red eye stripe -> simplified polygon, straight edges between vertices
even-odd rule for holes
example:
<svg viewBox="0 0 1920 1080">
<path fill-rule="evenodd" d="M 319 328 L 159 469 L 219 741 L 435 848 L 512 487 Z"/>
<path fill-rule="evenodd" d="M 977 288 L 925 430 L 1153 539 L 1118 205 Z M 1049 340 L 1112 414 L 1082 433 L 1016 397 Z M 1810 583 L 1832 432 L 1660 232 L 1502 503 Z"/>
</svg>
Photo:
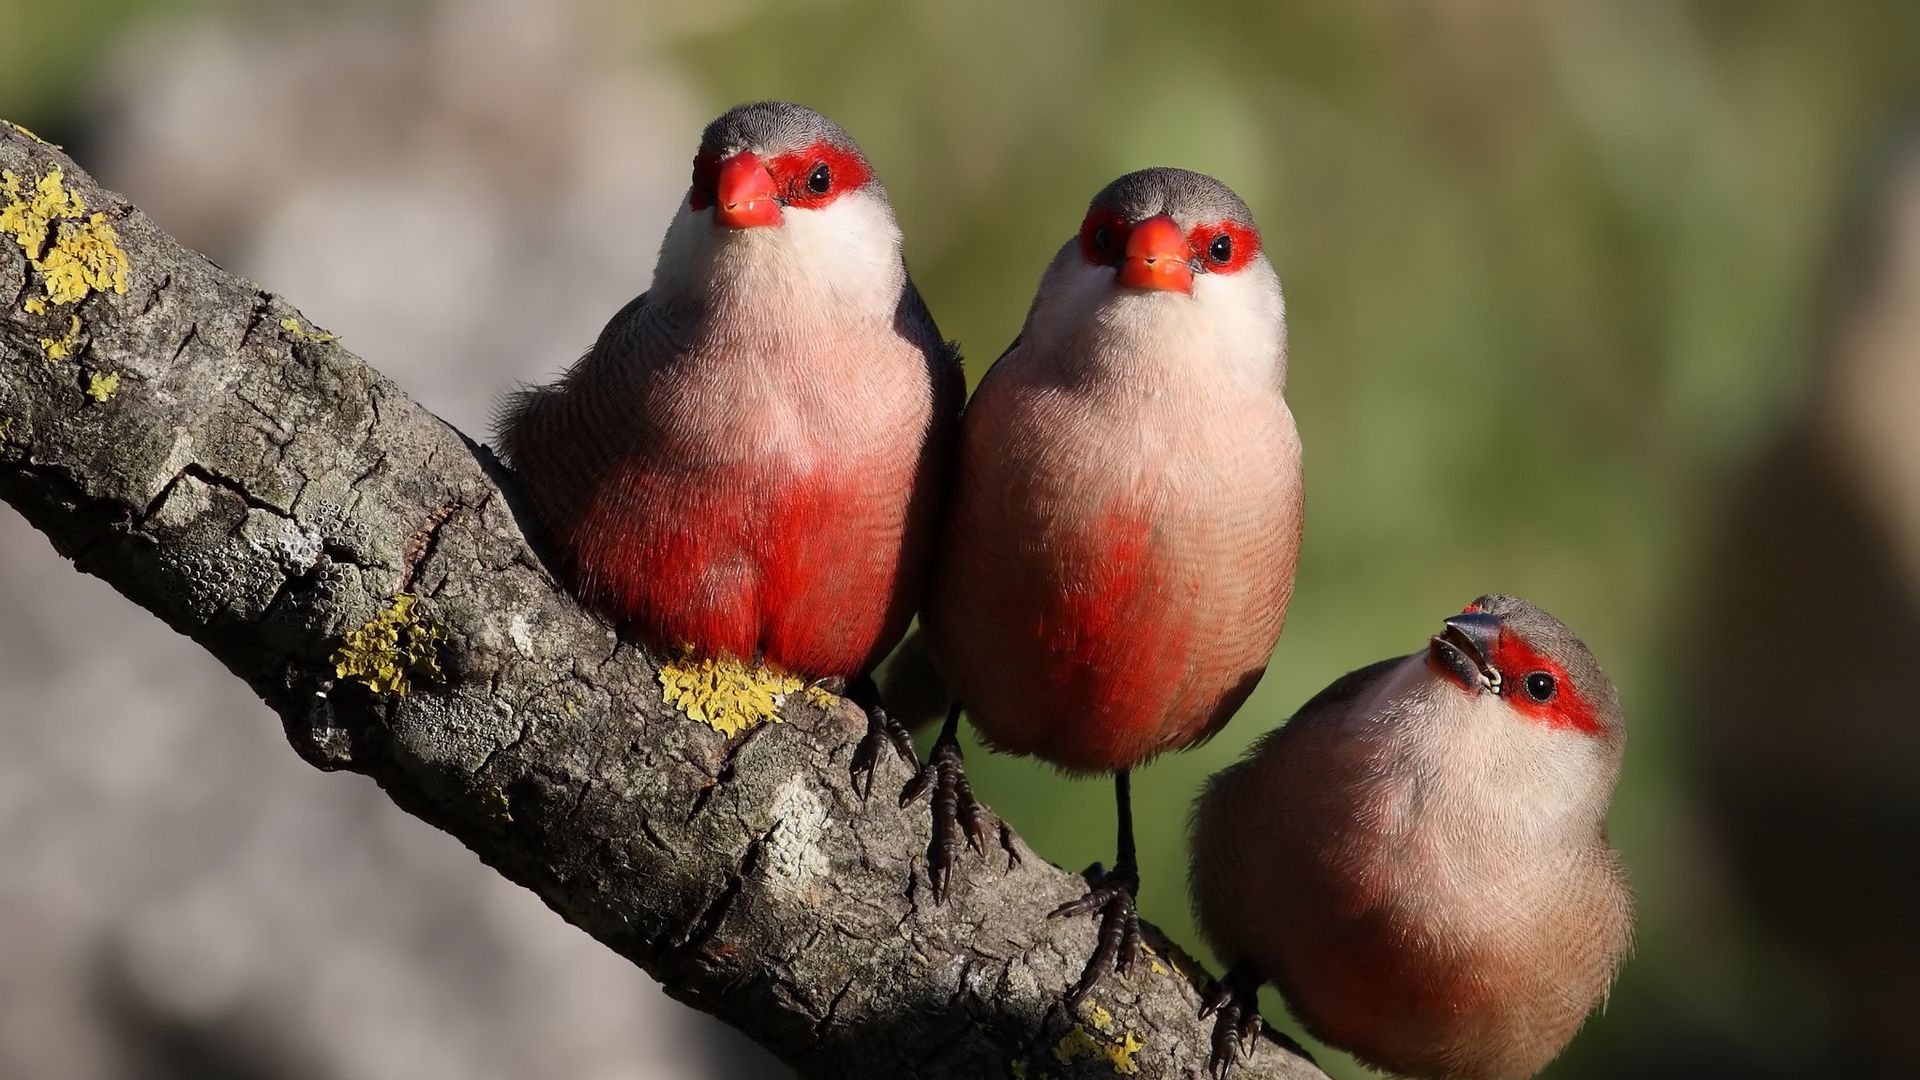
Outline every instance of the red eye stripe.
<svg viewBox="0 0 1920 1080">
<path fill-rule="evenodd" d="M 803 208 L 817 208 L 832 203 L 844 193 L 865 186 L 872 178 L 871 170 L 858 155 L 823 140 L 801 151 L 780 155 L 768 160 L 768 169 L 788 205 Z M 808 178 L 823 163 L 830 172 L 830 185 L 826 193 L 816 193 L 808 187 Z"/>
<path fill-rule="evenodd" d="M 718 155 L 711 151 L 700 151 L 693 160 L 691 188 L 688 197 L 689 209 L 697 212 L 713 205 L 717 186 L 720 160 Z"/>
<path fill-rule="evenodd" d="M 1121 215 L 1108 211 L 1096 211 L 1089 214 L 1083 222 L 1080 235 L 1083 258 L 1089 263 L 1095 265 L 1109 265 L 1115 262 L 1124 251 L 1130 227 Z M 1095 240 L 1103 226 L 1107 230 L 1104 248 Z"/>
<path fill-rule="evenodd" d="M 822 140 L 803 150 L 770 158 L 765 164 L 785 205 L 815 209 L 831 203 L 843 193 L 866 185 L 872 178 L 871 170 L 859 156 Z M 722 158 L 717 152 L 702 150 L 693 160 L 692 182 L 688 197 L 689 209 L 696 212 L 713 206 Z M 813 192 L 806 184 L 809 177 L 822 163 L 828 167 L 831 179 L 830 187 L 825 194 Z"/>
<path fill-rule="evenodd" d="M 1592 707 L 1578 692 L 1563 666 L 1535 651 L 1516 635 L 1509 633 L 1503 627 L 1493 656 L 1489 658 L 1503 678 L 1503 695 L 1517 708 L 1532 719 L 1549 727 L 1571 730 L 1592 736 L 1602 735 L 1604 728 Z M 1544 671 L 1553 677 L 1557 688 L 1553 697 L 1544 703 L 1534 700 L 1525 688 L 1526 676 L 1537 671 Z"/>
<path fill-rule="evenodd" d="M 1228 221 L 1195 227 L 1189 234 L 1189 244 L 1193 252 L 1212 273 L 1234 273 L 1247 265 L 1260 250 L 1260 240 L 1256 230 L 1236 222 Z M 1226 263 L 1215 262 L 1208 253 L 1215 237 L 1223 233 L 1231 239 L 1232 255 Z"/>
<path fill-rule="evenodd" d="M 1198 226 L 1188 234 L 1188 244 L 1193 257 L 1210 272 L 1233 273 L 1247 265 L 1261 249 L 1257 231 L 1234 221 Z M 1084 219 L 1080 234 L 1082 255 L 1089 264 L 1108 265 L 1116 261 L 1125 248 L 1132 227 L 1123 217 L 1110 211 L 1094 211 Z M 1232 255 L 1226 263 L 1214 262 L 1209 253 L 1213 240 L 1223 232 L 1231 239 Z M 1102 249 L 1096 239 L 1103 225 L 1107 231 L 1106 247 Z"/>
</svg>

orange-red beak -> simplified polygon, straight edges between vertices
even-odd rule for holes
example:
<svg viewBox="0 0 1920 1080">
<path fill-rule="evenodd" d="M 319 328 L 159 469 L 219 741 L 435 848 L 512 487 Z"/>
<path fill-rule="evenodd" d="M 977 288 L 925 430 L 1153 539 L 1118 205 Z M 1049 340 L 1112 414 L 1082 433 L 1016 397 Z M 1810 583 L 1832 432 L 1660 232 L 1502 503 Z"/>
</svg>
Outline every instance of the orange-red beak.
<svg viewBox="0 0 1920 1080">
<path fill-rule="evenodd" d="M 1191 252 L 1186 238 L 1169 216 L 1160 214 L 1140 222 L 1130 229 L 1118 276 L 1120 284 L 1132 288 L 1192 293 L 1193 273 L 1189 263 Z"/>
<path fill-rule="evenodd" d="M 739 229 L 780 224 L 782 219 L 774 181 L 767 169 L 753 152 L 743 151 L 723 160 L 719 165 L 714 210 L 715 220 L 726 228 Z"/>
</svg>

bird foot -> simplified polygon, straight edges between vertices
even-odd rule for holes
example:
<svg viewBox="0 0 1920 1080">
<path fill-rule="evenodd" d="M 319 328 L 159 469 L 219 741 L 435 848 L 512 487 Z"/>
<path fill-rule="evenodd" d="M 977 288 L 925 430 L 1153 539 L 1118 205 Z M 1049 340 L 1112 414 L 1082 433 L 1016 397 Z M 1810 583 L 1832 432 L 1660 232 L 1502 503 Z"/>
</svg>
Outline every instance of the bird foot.
<svg viewBox="0 0 1920 1080">
<path fill-rule="evenodd" d="M 931 792 L 933 825 L 928 857 L 928 873 L 934 901 L 941 904 L 949 893 L 954 865 L 960 859 L 963 844 L 983 856 L 993 819 L 975 800 L 964 772 L 963 755 L 957 739 L 944 732 L 932 749 L 929 759 L 902 791 L 899 803 L 903 808 Z"/>
<path fill-rule="evenodd" d="M 1215 1017 L 1208 1074 L 1216 1080 L 1226 1080 L 1236 1059 L 1240 1057 L 1251 1059 L 1264 1026 L 1258 1003 L 1259 979 L 1246 969 L 1236 967 L 1211 989 L 1200 1012 L 1200 1018 Z"/>
<path fill-rule="evenodd" d="M 1081 898 L 1062 905 L 1049 914 L 1049 918 L 1064 918 L 1098 912 L 1101 920 L 1095 949 L 1076 984 L 1066 995 L 1065 1004 L 1070 1008 L 1076 1008 L 1109 971 L 1125 974 L 1141 955 L 1141 933 L 1135 898 L 1139 885 L 1137 872 L 1130 866 L 1120 866 L 1109 872 L 1102 872 L 1096 864 L 1096 876 L 1088 893 Z"/>
<path fill-rule="evenodd" d="M 902 723 L 876 704 L 864 706 L 869 728 L 854 750 L 850 764 L 850 780 L 864 802 L 871 794 L 874 774 L 881 755 L 888 746 L 904 761 L 918 772 L 920 764 L 912 742 L 911 734 Z"/>
</svg>

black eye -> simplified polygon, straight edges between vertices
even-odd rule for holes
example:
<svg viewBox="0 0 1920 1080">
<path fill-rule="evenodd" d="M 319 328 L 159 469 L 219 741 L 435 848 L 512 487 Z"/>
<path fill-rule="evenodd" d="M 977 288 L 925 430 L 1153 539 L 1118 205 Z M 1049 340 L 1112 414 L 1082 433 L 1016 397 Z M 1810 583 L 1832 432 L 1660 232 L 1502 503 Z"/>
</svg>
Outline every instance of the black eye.
<svg viewBox="0 0 1920 1080">
<path fill-rule="evenodd" d="M 1113 246 L 1112 230 L 1109 225 L 1101 224 L 1094 231 L 1092 241 L 1095 252 L 1100 255 L 1106 256 L 1111 254 Z"/>
<path fill-rule="evenodd" d="M 808 176 L 807 183 L 809 190 L 816 194 L 825 194 L 830 190 L 832 181 L 831 172 L 827 164 L 822 163 L 816 166 Z"/>
<path fill-rule="evenodd" d="M 1233 253 L 1233 245 L 1231 237 L 1224 232 L 1215 236 L 1209 245 L 1209 257 L 1216 263 L 1225 264 L 1231 260 Z"/>
<path fill-rule="evenodd" d="M 1536 671 L 1526 676 L 1524 684 L 1528 694 L 1536 701 L 1544 703 L 1552 699 L 1557 691 L 1557 682 L 1553 676 L 1543 671 Z"/>
</svg>

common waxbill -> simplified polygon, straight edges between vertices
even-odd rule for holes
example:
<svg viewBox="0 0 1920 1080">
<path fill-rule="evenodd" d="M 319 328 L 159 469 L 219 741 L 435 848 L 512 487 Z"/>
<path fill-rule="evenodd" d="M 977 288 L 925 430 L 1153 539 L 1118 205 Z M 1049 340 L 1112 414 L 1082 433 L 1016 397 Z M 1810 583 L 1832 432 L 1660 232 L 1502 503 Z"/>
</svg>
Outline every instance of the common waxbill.
<svg viewBox="0 0 1920 1080">
<path fill-rule="evenodd" d="M 1162 752 L 1189 747 L 1216 733 L 1251 692 L 1269 662 L 1291 594 L 1302 523 L 1301 447 L 1284 391 L 1287 365 L 1282 291 L 1248 207 L 1223 183 L 1197 172 L 1157 167 L 1122 176 L 1095 195 L 1077 236 L 1064 244 L 1046 269 L 1021 334 L 981 382 L 963 423 L 959 471 L 924 621 L 938 661 L 985 741 L 998 750 L 1039 757 L 1070 773 L 1114 773 L 1119 823 L 1117 864 L 1056 916 L 1100 912 L 1099 944 L 1069 998 L 1077 1002 L 1109 968 L 1126 970 L 1140 949 L 1128 771 Z M 945 892 L 962 831 L 977 847 L 982 817 L 965 790 L 956 736 L 957 706 L 909 796 L 936 788 L 935 841 L 930 857 L 935 895 Z"/>
<path fill-rule="evenodd" d="M 845 130 L 812 110 L 780 102 L 737 106 L 708 125 L 693 163 L 691 188 L 664 235 L 651 288 L 614 316 L 589 352 L 556 383 L 518 393 L 505 408 L 499 442 L 574 592 L 655 649 L 765 663 L 794 675 L 845 680 L 875 726 L 856 757 L 856 776 L 887 740 L 911 760 L 911 746 L 896 726 L 887 738 L 869 672 L 900 638 L 921 601 L 964 392 L 958 353 L 944 341 L 905 269 L 899 225 L 872 167 Z"/>
<path fill-rule="evenodd" d="M 1631 895 L 1619 858 L 1605 836 L 1605 819 L 1621 763 L 1625 732 L 1618 694 L 1583 643 L 1559 621 L 1522 598 L 1486 595 L 1450 619 L 1422 652 L 1374 663 L 1334 682 L 1205 787 L 1192 819 L 1190 885 L 1199 927 L 1231 970 L 1215 994 L 1214 1073 L 1225 1077 L 1240 1042 L 1254 1043 L 1260 1024 L 1255 995 L 1262 981 L 1276 984 L 1308 1031 L 1377 1068 L 1414 1077 L 1509 1080 L 1533 1076 L 1558 1054 L 1606 992 L 1632 935 Z"/>
</svg>

